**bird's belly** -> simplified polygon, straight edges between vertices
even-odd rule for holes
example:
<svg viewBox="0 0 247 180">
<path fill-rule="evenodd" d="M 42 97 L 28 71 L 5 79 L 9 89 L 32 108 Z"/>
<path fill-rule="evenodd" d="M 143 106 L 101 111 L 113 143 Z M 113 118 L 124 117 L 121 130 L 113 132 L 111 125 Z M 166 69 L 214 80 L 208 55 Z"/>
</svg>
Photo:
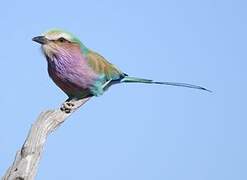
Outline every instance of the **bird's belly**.
<svg viewBox="0 0 247 180">
<path fill-rule="evenodd" d="M 90 93 L 90 88 L 92 85 L 94 81 L 95 77 L 90 75 L 90 72 L 89 74 L 85 74 L 85 72 L 79 72 L 71 70 L 72 71 L 68 70 L 62 72 L 59 70 L 58 70 L 51 68 L 48 67 L 49 76 L 51 77 L 51 78 L 60 89 L 62 90 L 70 97 L 82 98 L 89 95 Z"/>
<path fill-rule="evenodd" d="M 80 84 L 75 81 L 69 81 L 65 79 L 57 77 L 52 77 L 52 79 L 60 89 L 61 89 L 70 97 L 82 97 L 87 95 L 89 91 L 88 91 L 89 89 Z"/>
</svg>

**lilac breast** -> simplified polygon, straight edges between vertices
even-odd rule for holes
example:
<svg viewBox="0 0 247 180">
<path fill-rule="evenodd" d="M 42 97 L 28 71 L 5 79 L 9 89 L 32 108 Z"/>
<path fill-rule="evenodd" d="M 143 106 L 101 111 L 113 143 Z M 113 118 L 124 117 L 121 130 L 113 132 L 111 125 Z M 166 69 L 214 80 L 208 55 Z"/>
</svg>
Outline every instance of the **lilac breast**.
<svg viewBox="0 0 247 180">
<path fill-rule="evenodd" d="M 48 71 L 49 75 L 56 84 L 58 86 L 70 97 L 82 97 L 89 94 L 90 92 L 90 88 L 97 79 L 97 74 L 88 66 L 87 59 L 83 57 L 81 53 L 75 54 L 77 53 L 72 53 L 72 55 L 70 54 L 66 54 L 64 55 L 62 54 L 54 56 L 50 60 L 48 57 Z"/>
</svg>

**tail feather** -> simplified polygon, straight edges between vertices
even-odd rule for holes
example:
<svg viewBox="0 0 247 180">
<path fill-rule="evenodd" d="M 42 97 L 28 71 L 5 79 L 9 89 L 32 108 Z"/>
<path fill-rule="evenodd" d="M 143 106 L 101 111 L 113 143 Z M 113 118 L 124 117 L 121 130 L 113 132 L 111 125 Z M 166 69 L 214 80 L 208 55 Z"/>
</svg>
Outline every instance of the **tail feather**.
<svg viewBox="0 0 247 180">
<path fill-rule="evenodd" d="M 128 76 L 124 76 L 126 77 L 122 78 L 120 82 L 129 83 L 141 83 L 154 84 L 158 84 L 174 86 L 184 87 L 197 89 L 202 90 L 208 91 L 209 92 L 213 92 L 203 87 L 195 85 L 184 83 L 168 82 L 157 82 L 152 80 L 140 78 L 132 77 Z"/>
</svg>

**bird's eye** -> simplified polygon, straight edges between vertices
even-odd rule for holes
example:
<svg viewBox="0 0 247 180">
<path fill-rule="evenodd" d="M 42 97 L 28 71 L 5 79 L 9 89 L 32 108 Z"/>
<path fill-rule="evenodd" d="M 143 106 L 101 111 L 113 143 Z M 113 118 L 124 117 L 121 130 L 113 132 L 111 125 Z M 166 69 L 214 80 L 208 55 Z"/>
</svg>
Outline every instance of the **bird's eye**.
<svg viewBox="0 0 247 180">
<path fill-rule="evenodd" d="M 59 38 L 58 41 L 62 43 L 66 42 L 66 39 L 62 38 Z"/>
</svg>

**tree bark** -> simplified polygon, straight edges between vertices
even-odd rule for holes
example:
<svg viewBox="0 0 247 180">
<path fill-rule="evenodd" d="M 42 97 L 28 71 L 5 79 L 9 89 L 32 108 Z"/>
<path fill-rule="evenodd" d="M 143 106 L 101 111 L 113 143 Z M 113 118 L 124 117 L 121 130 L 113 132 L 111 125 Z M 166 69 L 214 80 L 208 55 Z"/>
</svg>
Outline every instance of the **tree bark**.
<svg viewBox="0 0 247 180">
<path fill-rule="evenodd" d="M 22 150 L 17 151 L 13 164 L 9 167 L 2 180 L 32 180 L 35 178 L 37 171 L 40 159 L 43 151 L 44 145 L 46 141 L 49 134 L 54 131 L 76 110 L 90 99 L 90 98 L 86 98 L 74 101 L 73 102 L 74 105 L 70 112 L 66 112 L 61 110 L 60 108 L 55 110 L 49 110 L 41 113 L 29 131 L 28 135 L 21 149 Z"/>
</svg>

